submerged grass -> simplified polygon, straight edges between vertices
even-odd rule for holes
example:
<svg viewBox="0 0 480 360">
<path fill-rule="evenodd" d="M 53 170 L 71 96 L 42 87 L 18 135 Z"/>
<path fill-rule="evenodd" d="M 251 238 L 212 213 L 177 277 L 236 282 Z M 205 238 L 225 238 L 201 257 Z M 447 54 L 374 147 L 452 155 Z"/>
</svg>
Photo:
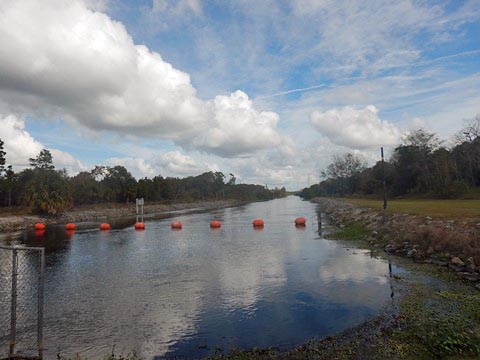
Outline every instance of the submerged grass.
<svg viewBox="0 0 480 360">
<path fill-rule="evenodd" d="M 395 346 L 401 345 L 405 350 L 405 355 L 428 359 L 433 358 L 478 358 L 480 354 L 480 294 L 471 292 L 433 291 L 425 286 L 418 285 L 413 288 L 412 293 L 403 299 L 401 306 L 401 314 L 400 329 L 393 332 L 391 340 Z"/>
<path fill-rule="evenodd" d="M 341 228 L 334 232 L 328 235 L 328 238 L 332 239 L 341 240 L 362 240 L 366 238 L 371 232 L 363 225 L 359 223 L 353 223 L 343 228 Z"/>
</svg>

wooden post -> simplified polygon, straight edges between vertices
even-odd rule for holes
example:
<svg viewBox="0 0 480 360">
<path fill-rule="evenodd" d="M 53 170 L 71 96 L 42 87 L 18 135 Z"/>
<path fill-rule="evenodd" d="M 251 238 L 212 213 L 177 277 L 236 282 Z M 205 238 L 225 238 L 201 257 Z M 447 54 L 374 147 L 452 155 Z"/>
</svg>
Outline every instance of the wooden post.
<svg viewBox="0 0 480 360">
<path fill-rule="evenodd" d="M 386 184 L 385 169 L 384 154 L 383 147 L 381 147 L 381 154 L 382 168 L 383 186 L 383 209 L 386 210 L 387 208 L 387 193 Z"/>
<path fill-rule="evenodd" d="M 10 340 L 9 357 L 13 359 L 15 352 L 16 334 L 16 330 L 17 296 L 17 260 L 18 262 L 17 254 L 17 250 L 13 248 L 12 255 L 12 273 L 11 296 L 11 307 Z"/>
</svg>

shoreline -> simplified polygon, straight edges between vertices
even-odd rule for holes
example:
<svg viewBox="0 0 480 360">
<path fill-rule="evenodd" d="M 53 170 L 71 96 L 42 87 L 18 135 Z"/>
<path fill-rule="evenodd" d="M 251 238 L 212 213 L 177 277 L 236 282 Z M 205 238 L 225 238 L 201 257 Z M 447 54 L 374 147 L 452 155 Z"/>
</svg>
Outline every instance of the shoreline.
<svg viewBox="0 0 480 360">
<path fill-rule="evenodd" d="M 390 274 L 392 301 L 371 319 L 331 336 L 308 339 L 301 344 L 285 349 L 271 348 L 257 348 L 212 354 L 208 359 L 350 359 L 365 358 L 372 359 L 395 358 L 404 359 L 417 358 L 421 359 L 442 358 L 474 358 L 480 355 L 480 291 L 480 282 L 477 278 L 480 268 L 475 265 L 469 269 L 467 262 L 459 263 L 455 260 L 460 254 L 449 254 L 447 258 L 444 251 L 438 251 L 428 255 L 421 252 L 424 244 L 401 241 L 406 237 L 419 236 L 418 232 L 412 231 L 421 229 L 421 234 L 429 233 L 433 229 L 440 229 L 439 234 L 443 236 L 447 233 L 462 234 L 476 233 L 478 220 L 473 219 L 452 221 L 447 219 L 435 220 L 427 216 L 400 214 L 388 214 L 384 217 L 382 212 L 333 199 L 318 198 L 311 201 L 320 204 L 321 212 L 327 216 L 329 224 L 334 225 L 334 230 L 325 234 L 326 239 L 342 243 L 347 247 L 369 250 L 371 256 L 385 259 L 406 272 Z M 246 204 L 232 201 L 172 204 L 152 204 L 145 207 L 145 214 L 157 214 L 174 211 L 192 209 L 207 210 Z M 120 217 L 135 215 L 135 208 L 121 205 L 121 209 L 79 209 L 56 219 L 57 223 L 82 216 L 99 217 L 112 213 Z M 429 241 L 436 240 L 430 236 Z"/>
<path fill-rule="evenodd" d="M 382 250 L 386 253 L 402 257 L 406 257 L 417 263 L 433 264 L 442 267 L 447 267 L 458 275 L 460 279 L 468 281 L 480 291 L 480 224 L 478 218 L 448 219 L 398 213 L 387 213 L 349 203 L 348 199 L 344 200 L 325 198 L 315 198 L 311 201 L 320 205 L 322 211 L 330 218 L 333 223 L 341 229 L 353 225 L 363 227 L 366 231 L 362 235 L 373 248 Z"/>
<path fill-rule="evenodd" d="M 18 231 L 24 229 L 25 219 L 27 219 L 27 226 L 31 226 L 34 222 L 41 222 L 47 224 L 59 224 L 73 222 L 88 222 L 136 216 L 136 209 L 135 204 L 104 203 L 106 204 L 87 205 L 76 207 L 57 216 L 46 216 L 27 214 L 4 216 L 0 216 L 0 233 L 6 233 Z M 235 200 L 219 200 L 217 201 L 185 202 L 172 204 L 159 203 L 147 204 L 144 207 L 144 213 L 145 217 L 153 215 L 185 210 L 194 210 L 205 211 L 243 205 L 250 202 Z"/>
</svg>

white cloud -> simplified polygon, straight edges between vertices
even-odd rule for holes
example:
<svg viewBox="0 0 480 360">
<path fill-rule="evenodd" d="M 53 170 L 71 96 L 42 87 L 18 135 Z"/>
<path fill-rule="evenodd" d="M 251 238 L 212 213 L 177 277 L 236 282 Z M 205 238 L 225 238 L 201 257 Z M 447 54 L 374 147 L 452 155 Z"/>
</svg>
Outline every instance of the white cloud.
<svg viewBox="0 0 480 360">
<path fill-rule="evenodd" d="M 183 14 L 187 11 L 190 11 L 197 15 L 201 14 L 202 10 L 201 4 L 199 0 L 153 0 L 151 9 L 152 13 L 167 12 L 171 14 Z"/>
<path fill-rule="evenodd" d="M 151 178 L 158 175 L 167 176 L 181 177 L 200 174 L 207 171 L 219 171 L 218 165 L 213 164 L 209 164 L 195 159 L 177 150 L 164 153 L 154 153 L 147 159 L 136 157 L 114 157 L 107 159 L 106 163 L 111 166 L 120 165 L 125 167 L 137 178 L 142 178 L 147 177 Z"/>
<path fill-rule="evenodd" d="M 143 45 L 135 45 L 123 25 L 98 12 L 93 12 L 80 1 L 36 1 L 20 0 L 13 3 L 0 3 L 0 14 L 0 106 L 9 111 L 17 111 L 47 118 L 60 117 L 95 131 L 109 130 L 125 135 L 148 136 L 175 141 L 180 144 L 189 144 L 192 140 L 204 150 L 227 156 L 245 155 L 247 146 L 250 152 L 272 145 L 278 137 L 274 129 L 279 116 L 270 112 L 258 112 L 253 108 L 253 104 L 243 92 L 236 92 L 229 97 L 219 96 L 212 101 L 205 102 L 197 97 L 188 74 L 177 69 Z M 181 5 L 197 10 L 196 1 L 183 1 Z M 236 137 L 231 129 L 239 129 L 247 135 Z"/>
<path fill-rule="evenodd" d="M 418 117 L 414 117 L 410 122 L 409 126 L 409 130 L 415 130 L 421 128 L 425 129 L 426 127 L 427 129 L 427 122 L 424 118 Z"/>
<path fill-rule="evenodd" d="M 105 12 L 108 9 L 110 0 L 84 0 L 85 3 L 88 8 L 95 11 Z"/>
<path fill-rule="evenodd" d="M 193 158 L 178 151 L 171 151 L 166 153 L 157 160 L 157 163 L 164 169 L 167 174 L 176 175 L 196 175 L 212 169 L 206 164 L 201 164 L 196 162 Z"/>
<path fill-rule="evenodd" d="M 277 113 L 264 111 L 260 112 L 255 109 L 252 102 L 244 92 L 237 91 L 229 96 L 218 96 L 210 103 L 214 116 L 214 126 L 195 140 L 194 145 L 199 148 L 216 154 L 224 157 L 243 156 L 247 156 L 251 155 L 259 150 L 270 148 L 279 144 L 281 140 L 280 135 L 275 131 L 279 118 Z"/>
<path fill-rule="evenodd" d="M 6 152 L 6 161 L 7 165 L 12 164 L 15 169 L 21 169 L 29 166 L 28 158 L 35 158 L 45 146 L 33 138 L 29 132 L 25 130 L 25 121 L 13 115 L 9 115 L 4 117 L 0 117 L 0 138 L 4 143 L 4 149 Z M 71 175 L 88 168 L 83 163 L 68 153 L 57 149 L 48 149 L 52 152 L 53 162 L 57 169 L 61 169 L 65 168 Z"/>
<path fill-rule="evenodd" d="M 28 166 L 28 159 L 34 157 L 43 149 L 43 145 L 34 139 L 25 129 L 25 124 L 24 120 L 20 119 L 13 115 L 9 115 L 5 117 L 0 117 L 0 137 L 4 142 L 4 147 L 6 154 L 7 164 L 12 164 L 18 166 Z"/>
<path fill-rule="evenodd" d="M 151 164 L 144 159 L 140 158 L 128 157 L 111 157 L 106 160 L 106 164 L 110 166 L 118 166 L 116 165 L 124 166 L 127 170 L 131 172 L 134 177 L 138 178 L 142 178 L 146 177 L 151 178 L 161 173 Z"/>
<path fill-rule="evenodd" d="M 315 111 L 311 114 L 311 121 L 314 127 L 323 135 L 329 138 L 332 143 L 354 149 L 363 149 L 378 146 L 394 145 L 400 140 L 401 132 L 392 124 L 382 120 L 378 117 L 378 110 L 374 105 L 370 105 L 362 109 L 358 110 L 349 106 L 339 109 L 334 108 L 325 112 Z"/>
<path fill-rule="evenodd" d="M 69 153 L 56 149 L 51 149 L 51 153 L 53 158 L 53 163 L 57 169 L 66 169 L 69 175 L 74 175 L 81 171 L 85 171 L 89 169 L 88 167 Z"/>
</svg>

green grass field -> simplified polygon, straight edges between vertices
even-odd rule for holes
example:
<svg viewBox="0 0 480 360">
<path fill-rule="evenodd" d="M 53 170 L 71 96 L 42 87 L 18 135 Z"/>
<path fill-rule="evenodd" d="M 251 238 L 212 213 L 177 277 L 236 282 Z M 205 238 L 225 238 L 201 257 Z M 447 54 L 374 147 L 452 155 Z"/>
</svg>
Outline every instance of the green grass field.
<svg viewBox="0 0 480 360">
<path fill-rule="evenodd" d="M 443 218 L 476 218 L 480 219 L 480 200 L 448 200 L 414 199 L 402 199 L 400 200 L 389 200 L 388 203 L 387 211 L 391 213 L 399 213 L 421 215 Z M 359 206 L 372 208 L 380 211 L 383 207 L 383 200 L 366 199 L 358 198 L 340 198 L 339 200 L 348 202 Z"/>
</svg>

